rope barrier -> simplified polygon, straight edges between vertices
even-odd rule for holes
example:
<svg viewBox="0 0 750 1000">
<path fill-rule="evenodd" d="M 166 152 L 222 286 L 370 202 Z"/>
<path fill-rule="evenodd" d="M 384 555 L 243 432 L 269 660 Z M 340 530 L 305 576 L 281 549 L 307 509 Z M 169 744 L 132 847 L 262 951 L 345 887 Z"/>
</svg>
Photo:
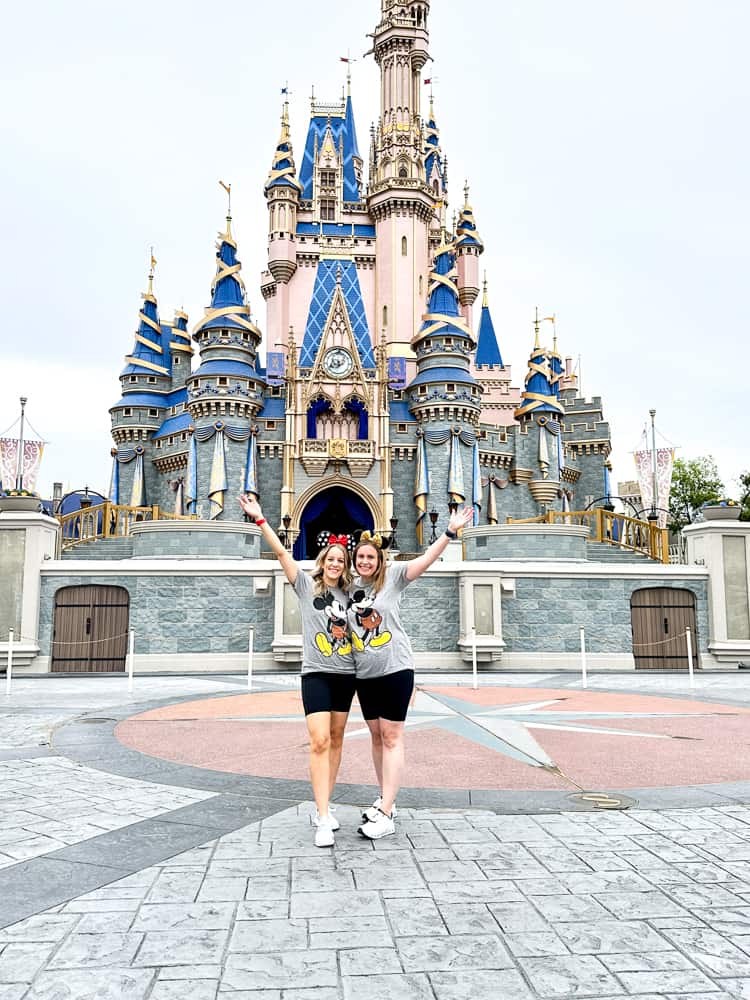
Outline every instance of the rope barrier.
<svg viewBox="0 0 750 1000">
<path fill-rule="evenodd" d="M 632 643 L 633 648 L 662 645 L 666 643 L 677 641 L 685 638 L 685 633 L 682 632 L 663 640 L 656 640 L 652 642 L 644 643 Z"/>
</svg>

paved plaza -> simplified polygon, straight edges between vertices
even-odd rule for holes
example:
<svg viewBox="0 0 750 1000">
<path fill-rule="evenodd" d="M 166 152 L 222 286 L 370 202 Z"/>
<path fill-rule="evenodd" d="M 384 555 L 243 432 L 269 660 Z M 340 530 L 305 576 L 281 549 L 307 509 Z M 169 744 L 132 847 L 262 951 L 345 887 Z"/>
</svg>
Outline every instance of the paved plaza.
<svg viewBox="0 0 750 1000">
<path fill-rule="evenodd" d="M 409 732 L 406 787 L 400 796 L 396 836 L 372 843 L 355 833 L 362 806 L 372 802 L 366 737 L 356 710 L 349 725 L 336 809 L 341 825 L 333 850 L 313 847 L 297 679 L 289 675 L 258 676 L 249 695 L 244 677 L 138 677 L 131 695 L 124 677 L 19 678 L 0 710 L 0 1000 L 218 1000 L 326 1000 L 367 997 L 385 1000 L 539 1000 L 568 997 L 703 1000 L 750 995 L 750 675 L 734 672 L 699 675 L 692 691 L 685 675 L 592 674 L 585 692 L 575 674 L 490 674 L 474 692 L 467 675 L 420 676 Z M 631 805 L 627 810 L 598 810 L 582 789 Z"/>
</svg>

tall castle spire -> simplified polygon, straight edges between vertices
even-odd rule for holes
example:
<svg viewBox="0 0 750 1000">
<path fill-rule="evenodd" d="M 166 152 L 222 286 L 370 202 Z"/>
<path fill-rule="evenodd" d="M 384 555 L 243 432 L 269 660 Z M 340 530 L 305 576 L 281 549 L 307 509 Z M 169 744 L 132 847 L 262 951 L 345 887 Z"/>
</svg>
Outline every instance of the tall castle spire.
<svg viewBox="0 0 750 1000">
<path fill-rule="evenodd" d="M 485 366 L 492 368 L 500 368 L 504 367 L 491 315 L 488 301 L 487 280 L 485 275 L 483 286 L 483 300 L 481 310 L 475 361 L 476 367 Z"/>
</svg>

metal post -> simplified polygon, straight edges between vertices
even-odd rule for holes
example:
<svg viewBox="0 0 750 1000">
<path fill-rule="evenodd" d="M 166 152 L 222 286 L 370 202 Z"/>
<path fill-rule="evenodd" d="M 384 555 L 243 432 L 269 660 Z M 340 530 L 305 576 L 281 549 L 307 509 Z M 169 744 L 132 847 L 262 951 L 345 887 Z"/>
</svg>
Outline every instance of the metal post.
<svg viewBox="0 0 750 1000">
<path fill-rule="evenodd" d="M 471 633 L 472 651 L 472 665 L 473 689 L 476 690 L 478 685 L 477 678 L 477 653 L 476 632 L 476 628 L 472 627 Z"/>
<path fill-rule="evenodd" d="M 134 671 L 134 641 L 135 631 L 132 627 L 129 631 L 128 658 L 128 692 L 130 695 L 133 691 Z"/>
<path fill-rule="evenodd" d="M 9 697 L 11 693 L 12 673 L 13 655 L 14 629 L 10 628 L 8 635 L 8 649 L 7 660 L 6 683 L 6 697 Z"/>
<path fill-rule="evenodd" d="M 657 493 L 657 461 L 655 435 L 655 409 L 650 410 L 652 437 L 652 512 L 656 513 L 657 502 L 658 498 Z"/>
<path fill-rule="evenodd" d="M 24 446 L 24 412 L 27 401 L 27 397 L 20 397 L 21 409 L 20 425 L 18 446 L 19 446 L 17 466 L 16 485 L 17 490 L 23 490 L 23 468 Z"/>
<path fill-rule="evenodd" d="M 248 652 L 248 666 L 247 685 L 249 691 L 252 687 L 253 659 L 254 653 L 254 627 L 249 627 Z"/>
<path fill-rule="evenodd" d="M 688 658 L 689 682 L 690 689 L 693 690 L 695 685 L 694 678 L 694 672 L 693 655 L 691 629 L 687 626 L 686 631 L 687 654 Z"/>
<path fill-rule="evenodd" d="M 580 640 L 581 667 L 582 683 L 582 687 L 587 689 L 587 670 L 586 655 L 585 632 L 584 626 L 579 626 Z"/>
</svg>

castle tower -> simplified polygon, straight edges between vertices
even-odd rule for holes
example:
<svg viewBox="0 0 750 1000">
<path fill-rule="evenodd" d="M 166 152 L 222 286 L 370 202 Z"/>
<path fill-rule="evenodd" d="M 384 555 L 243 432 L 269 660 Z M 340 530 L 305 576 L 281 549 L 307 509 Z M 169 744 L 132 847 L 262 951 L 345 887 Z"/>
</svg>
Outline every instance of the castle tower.
<svg viewBox="0 0 750 1000">
<path fill-rule="evenodd" d="M 514 413 L 520 424 L 512 479 L 518 483 L 526 482 L 534 500 L 544 508 L 555 503 L 560 489 L 561 419 L 564 409 L 556 392 L 557 366 L 549 350 L 540 344 L 540 321 L 537 313 L 535 317 L 535 341 L 528 363 L 528 371 L 520 405 Z"/>
<path fill-rule="evenodd" d="M 143 305 L 138 315 L 138 323 L 133 350 L 125 359 L 126 365 L 120 375 L 122 398 L 110 409 L 113 438 L 117 447 L 117 453 L 113 458 L 118 464 L 118 502 L 142 507 L 149 502 L 151 464 L 147 459 L 150 453 L 150 439 L 163 421 L 171 385 L 171 364 L 168 339 L 163 336 L 158 314 L 157 300 L 153 292 L 154 267 L 156 262 L 152 256 L 147 291 L 142 294 Z"/>
<path fill-rule="evenodd" d="M 456 250 L 459 297 L 465 321 L 469 327 L 473 327 L 472 306 L 479 293 L 479 281 L 478 277 L 479 267 L 478 258 L 484 251 L 484 245 L 477 230 L 472 209 L 468 202 L 469 191 L 467 182 L 464 188 L 464 204 L 459 217 L 456 229 Z"/>
<path fill-rule="evenodd" d="M 268 295 L 269 331 L 275 331 L 277 340 L 287 331 L 290 323 L 289 306 L 290 290 L 289 283 L 297 268 L 297 256 L 296 235 L 299 200 L 302 187 L 296 176 L 289 125 L 288 103 L 285 99 L 281 120 L 281 132 L 264 190 L 269 212 L 268 247 L 269 271 L 273 279 L 272 294 Z"/>
<path fill-rule="evenodd" d="M 521 402 L 521 389 L 512 385 L 511 367 L 504 364 L 490 309 L 488 297 L 487 280 L 485 275 L 483 286 L 483 296 L 475 355 L 470 369 L 482 388 L 482 423 L 492 426 L 507 426 L 515 424 L 515 411 Z"/>
<path fill-rule="evenodd" d="M 417 375 L 407 388 L 408 406 L 418 423 L 417 466 L 415 472 L 415 502 L 422 513 L 430 504 L 444 510 L 446 501 L 461 503 L 472 498 L 473 448 L 475 444 L 481 406 L 481 389 L 469 369 L 470 356 L 476 346 L 473 334 L 460 315 L 453 244 L 443 244 L 439 249 L 430 278 L 427 309 L 422 326 L 412 343 L 417 359 Z M 418 522 L 417 535 L 419 544 L 424 544 L 424 535 Z"/>
<path fill-rule="evenodd" d="M 192 419 L 194 444 L 190 446 L 195 455 L 189 474 L 191 511 L 213 519 L 224 516 L 224 502 L 227 489 L 232 497 L 245 488 L 245 475 L 253 421 L 261 407 L 264 381 L 257 371 L 257 350 L 262 334 L 252 321 L 243 281 L 240 276 L 241 265 L 236 256 L 237 245 L 231 233 L 231 217 L 227 216 L 226 232 L 220 234 L 217 246 L 217 271 L 211 287 L 211 304 L 193 330 L 193 338 L 200 352 L 201 364 L 187 379 L 188 410 Z"/>
<path fill-rule="evenodd" d="M 162 324 L 162 330 L 163 340 L 169 345 L 172 364 L 172 391 L 181 389 L 185 384 L 190 374 L 191 359 L 193 355 L 193 348 L 187 327 L 188 317 L 186 313 L 181 310 L 175 310 L 174 318 L 171 326 L 167 324 Z"/>
<path fill-rule="evenodd" d="M 437 199 L 428 184 L 425 172 L 425 140 L 420 113 L 421 70 L 429 57 L 427 22 L 429 3 L 422 1 L 406 3 L 398 0 L 382 0 L 381 19 L 373 34 L 373 52 L 381 74 L 380 116 L 374 133 L 368 204 L 376 229 L 377 272 L 375 301 L 376 331 L 384 331 L 391 355 L 410 357 L 409 344 L 420 323 L 430 259 L 429 236 Z"/>
</svg>

